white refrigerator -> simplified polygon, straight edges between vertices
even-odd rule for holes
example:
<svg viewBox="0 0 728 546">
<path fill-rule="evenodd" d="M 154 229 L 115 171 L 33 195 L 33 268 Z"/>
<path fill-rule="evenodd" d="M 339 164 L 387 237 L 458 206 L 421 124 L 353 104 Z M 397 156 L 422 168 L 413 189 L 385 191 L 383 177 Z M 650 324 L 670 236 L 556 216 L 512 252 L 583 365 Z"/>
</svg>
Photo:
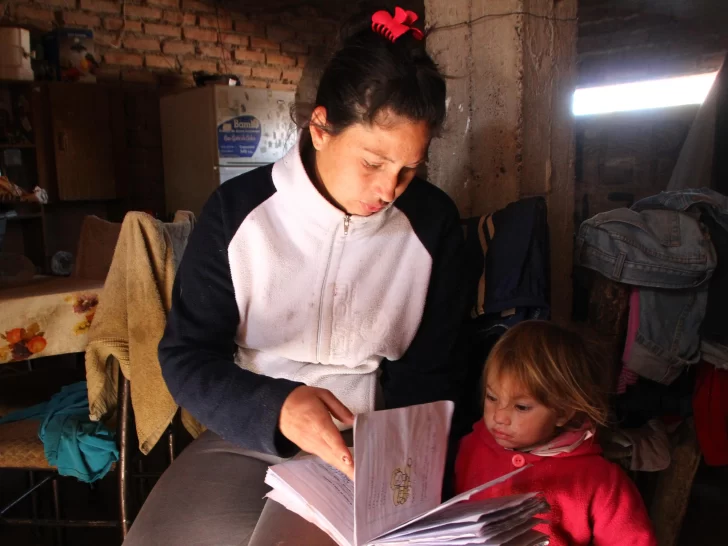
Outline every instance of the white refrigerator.
<svg viewBox="0 0 728 546">
<path fill-rule="evenodd" d="M 210 86 L 188 90 L 161 98 L 160 108 L 163 154 L 165 177 L 165 193 L 167 213 L 173 213 L 178 210 L 189 210 L 198 215 L 207 199 L 218 185 L 236 176 L 280 159 L 296 143 L 297 131 L 291 117 L 291 109 L 294 103 L 294 93 L 261 89 L 247 89 L 243 87 Z"/>
</svg>

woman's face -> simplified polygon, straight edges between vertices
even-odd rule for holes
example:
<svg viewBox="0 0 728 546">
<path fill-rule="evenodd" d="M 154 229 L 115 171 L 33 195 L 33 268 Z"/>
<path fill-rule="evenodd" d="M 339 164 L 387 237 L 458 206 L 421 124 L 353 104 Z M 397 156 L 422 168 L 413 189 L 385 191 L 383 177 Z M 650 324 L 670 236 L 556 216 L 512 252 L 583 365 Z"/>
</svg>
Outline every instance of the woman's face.
<svg viewBox="0 0 728 546">
<path fill-rule="evenodd" d="M 402 194 L 414 177 L 417 167 L 425 161 L 430 140 L 430 132 L 425 121 L 413 121 L 391 113 L 382 113 L 372 125 L 357 123 L 334 136 L 321 129 L 326 125 L 326 109 L 319 106 L 313 113 L 310 130 L 316 154 L 316 173 L 324 187 L 320 189 L 335 206 L 352 215 L 369 216 L 381 210 Z"/>
</svg>

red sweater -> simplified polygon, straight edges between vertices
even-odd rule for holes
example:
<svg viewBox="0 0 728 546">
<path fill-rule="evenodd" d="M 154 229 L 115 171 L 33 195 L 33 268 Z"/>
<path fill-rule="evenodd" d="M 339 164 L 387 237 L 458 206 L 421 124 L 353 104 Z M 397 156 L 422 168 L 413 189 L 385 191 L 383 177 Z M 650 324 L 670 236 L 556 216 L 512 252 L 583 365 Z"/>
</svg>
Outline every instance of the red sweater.
<svg viewBox="0 0 728 546">
<path fill-rule="evenodd" d="M 609 546 L 656 546 L 657 542 L 643 502 L 635 486 L 620 467 L 601 458 L 601 448 L 592 440 L 587 441 L 570 453 L 565 453 L 552 457 L 544 457 L 505 449 L 497 444 L 481 420 L 474 427 L 473 432 L 462 440 L 456 462 L 455 477 L 457 493 L 461 493 L 512 471 L 526 463 L 534 466 L 511 479 L 483 492 L 473 499 L 481 499 L 532 492 L 542 492 L 551 508 L 547 524 L 538 525 L 535 529 L 550 536 L 550 546 L 576 546 L 580 545 Z"/>
</svg>

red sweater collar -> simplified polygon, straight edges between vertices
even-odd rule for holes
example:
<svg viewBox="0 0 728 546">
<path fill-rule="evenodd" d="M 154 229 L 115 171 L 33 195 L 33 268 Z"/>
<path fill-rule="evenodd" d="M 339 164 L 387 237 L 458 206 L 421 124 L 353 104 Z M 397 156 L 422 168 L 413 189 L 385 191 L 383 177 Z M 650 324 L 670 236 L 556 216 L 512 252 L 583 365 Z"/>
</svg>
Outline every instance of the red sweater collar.
<svg viewBox="0 0 728 546">
<path fill-rule="evenodd" d="M 483 420 L 481 419 L 474 425 L 473 430 L 476 436 L 492 451 L 499 457 L 511 459 L 516 455 L 521 455 L 526 464 L 538 462 L 548 458 L 521 451 L 508 449 L 501 446 L 496 442 L 492 435 L 487 429 Z M 602 449 L 595 440 L 595 436 L 584 442 L 573 451 L 569 453 L 565 452 L 553 457 L 560 458 L 574 457 L 588 455 L 598 455 L 602 453 Z"/>
</svg>

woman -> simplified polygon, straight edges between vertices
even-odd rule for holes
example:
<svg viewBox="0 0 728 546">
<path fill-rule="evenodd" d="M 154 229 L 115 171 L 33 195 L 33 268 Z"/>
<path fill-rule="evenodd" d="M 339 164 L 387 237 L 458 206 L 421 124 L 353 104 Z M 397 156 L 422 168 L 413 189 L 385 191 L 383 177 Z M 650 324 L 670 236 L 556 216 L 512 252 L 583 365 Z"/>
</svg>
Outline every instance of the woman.
<svg viewBox="0 0 728 546">
<path fill-rule="evenodd" d="M 351 427 L 355 413 L 456 398 L 456 372 L 449 359 L 462 309 L 458 278 L 462 236 L 456 207 L 445 194 L 414 174 L 425 161 L 431 138 L 441 129 L 445 116 L 445 82 L 423 47 L 422 34 L 410 26 L 417 16 L 397 9 L 396 20 L 382 11 L 351 31 L 322 74 L 314 110 L 297 146 L 282 160 L 227 182 L 209 198 L 191 238 L 175 282 L 172 308 L 159 351 L 164 377 L 174 398 L 210 430 L 191 444 L 160 479 L 129 533 L 126 545 L 246 544 L 263 510 L 265 468 L 302 450 L 316 455 L 353 477 L 353 463 L 340 431 Z M 291 544 L 325 544 L 321 531 L 270 502 L 250 544 L 270 544 L 276 531 L 293 538 Z"/>
</svg>

